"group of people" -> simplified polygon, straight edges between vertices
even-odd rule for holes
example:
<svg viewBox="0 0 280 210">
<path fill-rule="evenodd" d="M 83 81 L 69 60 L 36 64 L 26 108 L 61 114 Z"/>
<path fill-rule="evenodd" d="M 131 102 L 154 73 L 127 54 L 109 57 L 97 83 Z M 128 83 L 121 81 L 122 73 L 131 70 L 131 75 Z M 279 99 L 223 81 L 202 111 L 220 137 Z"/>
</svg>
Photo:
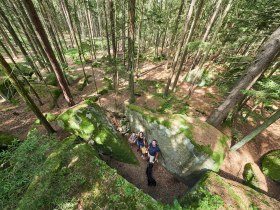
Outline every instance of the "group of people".
<svg viewBox="0 0 280 210">
<path fill-rule="evenodd" d="M 153 139 L 151 143 L 148 146 L 148 143 L 145 137 L 143 132 L 138 132 L 140 133 L 132 133 L 130 137 L 129 138 L 129 142 L 132 144 L 136 144 L 137 146 L 137 152 L 141 151 L 141 158 L 143 159 L 147 159 L 148 164 L 147 167 L 146 172 L 149 186 L 156 186 L 156 182 L 152 174 L 152 172 L 153 164 L 158 161 L 158 157 L 160 150 L 157 143 L 157 140 Z"/>
</svg>

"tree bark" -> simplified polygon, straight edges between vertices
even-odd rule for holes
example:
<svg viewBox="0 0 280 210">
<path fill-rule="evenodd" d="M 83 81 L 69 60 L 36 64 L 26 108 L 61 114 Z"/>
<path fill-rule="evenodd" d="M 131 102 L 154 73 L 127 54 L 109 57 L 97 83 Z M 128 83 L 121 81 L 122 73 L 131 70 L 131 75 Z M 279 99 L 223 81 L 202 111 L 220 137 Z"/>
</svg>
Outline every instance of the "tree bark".
<svg viewBox="0 0 280 210">
<path fill-rule="evenodd" d="M 134 87 L 134 52 L 135 34 L 135 0 L 129 0 L 128 3 L 128 17 L 129 21 L 128 34 L 128 63 L 129 79 L 129 83 L 130 97 L 129 101 L 130 103 L 134 103 L 135 102 Z"/>
<path fill-rule="evenodd" d="M 44 45 L 45 50 L 50 61 L 59 84 L 64 96 L 64 97 L 67 102 L 69 106 L 71 106 L 75 105 L 74 101 L 69 88 L 65 79 L 63 73 L 59 64 L 52 49 L 46 33 L 40 20 L 33 4 L 32 0 L 23 0 L 23 3 L 30 17 L 30 19 L 39 35 Z"/>
<path fill-rule="evenodd" d="M 250 89 L 253 85 L 267 68 L 277 55 L 279 56 L 280 46 L 280 26 L 268 39 L 263 45 L 255 59 L 250 65 L 245 73 L 242 77 L 237 83 L 223 103 L 216 109 L 215 109 L 207 120 L 208 123 L 214 126 L 218 126 L 227 116 L 231 109 L 243 99 L 243 95 L 241 91 Z"/>
<path fill-rule="evenodd" d="M 4 40 L 7 44 L 10 49 L 11 53 L 12 53 L 13 57 L 17 57 L 18 52 L 17 51 L 11 42 L 6 32 L 0 27 L 0 35 L 1 33 Z"/>
</svg>

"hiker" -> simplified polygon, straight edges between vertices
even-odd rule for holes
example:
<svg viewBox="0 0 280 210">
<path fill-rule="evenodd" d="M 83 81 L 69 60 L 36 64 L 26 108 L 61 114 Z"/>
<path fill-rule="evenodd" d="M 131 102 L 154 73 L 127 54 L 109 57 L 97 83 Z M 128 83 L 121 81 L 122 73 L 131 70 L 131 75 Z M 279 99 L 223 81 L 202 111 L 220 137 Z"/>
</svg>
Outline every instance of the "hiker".
<svg viewBox="0 0 280 210">
<path fill-rule="evenodd" d="M 149 162 L 147 166 L 146 173 L 148 182 L 148 186 L 156 186 L 156 180 L 154 179 L 152 171 L 153 167 L 153 163 L 151 163 Z"/>
<path fill-rule="evenodd" d="M 132 133 L 128 140 L 129 142 L 129 143 L 133 144 L 136 143 L 138 136 L 138 134 L 136 133 Z"/>
<path fill-rule="evenodd" d="M 153 163 L 157 161 L 159 152 L 160 150 L 157 144 L 157 141 L 155 139 L 151 142 L 153 143 L 150 143 L 147 149 L 148 153 L 148 161 L 149 163 Z"/>
<path fill-rule="evenodd" d="M 137 152 L 140 150 L 142 154 L 141 157 L 143 159 L 145 159 L 144 153 L 145 154 L 144 150 L 145 148 L 146 140 L 144 136 L 144 133 L 143 132 L 139 132 L 137 139 L 137 145 L 138 147 Z"/>
</svg>

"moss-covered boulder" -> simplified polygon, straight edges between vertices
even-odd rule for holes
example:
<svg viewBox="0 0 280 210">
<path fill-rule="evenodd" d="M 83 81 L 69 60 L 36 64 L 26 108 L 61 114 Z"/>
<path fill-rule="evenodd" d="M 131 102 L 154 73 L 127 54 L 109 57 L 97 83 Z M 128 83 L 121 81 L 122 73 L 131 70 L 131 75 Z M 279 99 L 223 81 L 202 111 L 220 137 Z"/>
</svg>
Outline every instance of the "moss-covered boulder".
<svg viewBox="0 0 280 210">
<path fill-rule="evenodd" d="M 245 185 L 240 184 L 240 183 L 225 179 L 213 172 L 209 171 L 202 178 L 193 188 L 189 193 L 182 197 L 180 201 L 181 205 L 186 206 L 191 202 L 198 201 L 194 204 L 197 206 L 191 205 L 197 209 L 233 209 L 280 209 L 280 202 Z"/>
<path fill-rule="evenodd" d="M 265 155 L 262 160 L 262 170 L 265 175 L 271 179 L 275 181 L 280 183 L 280 150 L 275 150 Z"/>
<path fill-rule="evenodd" d="M 0 152 L 1 152 L 6 149 L 8 148 L 8 146 L 13 144 L 14 139 L 15 139 L 17 138 L 13 135 L 4 133 L 0 131 Z"/>
<path fill-rule="evenodd" d="M 106 116 L 105 112 L 101 107 L 94 103 L 88 100 L 84 101 L 86 102 L 77 105 L 69 109 L 57 117 L 57 121 L 60 126 L 65 130 L 82 138 L 86 140 L 93 140 L 97 149 L 102 153 L 110 155 L 117 160 L 129 163 L 137 163 L 137 159 L 126 141 L 115 131 Z"/>
<path fill-rule="evenodd" d="M 126 111 L 127 118 L 129 119 L 131 130 L 136 132 L 143 131 L 147 137 L 149 142 L 155 139 L 157 140 L 161 151 L 161 154 L 159 160 L 164 167 L 172 173 L 185 180 L 190 184 L 195 183 L 206 170 L 211 170 L 218 171 L 219 168 L 223 161 L 227 144 L 228 137 L 223 134 L 215 128 L 207 123 L 195 118 L 190 118 L 184 115 L 161 115 L 152 113 L 140 107 L 133 105 L 128 105 Z"/>
<path fill-rule="evenodd" d="M 246 163 L 244 167 L 243 176 L 244 180 L 248 186 L 259 188 L 259 181 L 257 177 L 256 173 L 254 169 L 254 167 L 252 163 L 247 163 L 247 165 Z"/>
</svg>

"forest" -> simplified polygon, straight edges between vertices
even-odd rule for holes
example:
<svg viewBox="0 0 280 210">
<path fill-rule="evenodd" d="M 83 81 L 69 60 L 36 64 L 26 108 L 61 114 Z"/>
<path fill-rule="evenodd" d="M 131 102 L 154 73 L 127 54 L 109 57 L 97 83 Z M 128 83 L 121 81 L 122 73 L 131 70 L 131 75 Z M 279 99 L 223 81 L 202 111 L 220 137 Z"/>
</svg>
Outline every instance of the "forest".
<svg viewBox="0 0 280 210">
<path fill-rule="evenodd" d="M 280 209 L 280 23 L 280 0 L 71 0 L 26 0 L 10 1 L 0 0 L 0 209 L 42 210 L 53 209 L 129 209 L 164 209 L 168 210 L 199 209 Z M 154 147 L 159 149 L 152 155 Z M 151 178 L 155 186 L 150 187 Z"/>
</svg>

